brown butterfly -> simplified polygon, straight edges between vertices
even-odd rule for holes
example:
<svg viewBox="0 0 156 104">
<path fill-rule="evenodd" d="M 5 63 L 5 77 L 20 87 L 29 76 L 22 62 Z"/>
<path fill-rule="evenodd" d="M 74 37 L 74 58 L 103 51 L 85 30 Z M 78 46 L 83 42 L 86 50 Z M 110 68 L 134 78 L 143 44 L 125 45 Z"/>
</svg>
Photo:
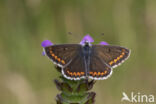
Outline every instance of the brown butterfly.
<svg viewBox="0 0 156 104">
<path fill-rule="evenodd" d="M 68 79 L 75 80 L 79 80 L 82 78 L 89 78 L 97 80 L 101 80 L 106 79 L 111 76 L 112 72 L 112 68 L 114 68 L 119 65 L 127 59 L 130 54 L 130 50 L 126 48 L 118 46 L 107 45 L 103 45 L 97 44 L 99 45 L 93 45 L 88 42 L 86 42 L 82 45 L 83 44 L 71 44 L 53 45 L 45 47 L 44 46 L 44 50 L 47 56 L 56 64 L 60 67 L 62 68 L 62 75 Z"/>
</svg>

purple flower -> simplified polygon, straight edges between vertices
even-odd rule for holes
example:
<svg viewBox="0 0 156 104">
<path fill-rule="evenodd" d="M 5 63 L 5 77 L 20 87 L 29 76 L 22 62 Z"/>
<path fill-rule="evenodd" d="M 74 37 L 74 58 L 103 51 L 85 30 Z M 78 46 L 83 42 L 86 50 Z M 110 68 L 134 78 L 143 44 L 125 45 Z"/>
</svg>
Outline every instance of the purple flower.
<svg viewBox="0 0 156 104">
<path fill-rule="evenodd" d="M 101 40 L 100 45 L 109 45 L 107 42 L 102 41 Z"/>
<path fill-rule="evenodd" d="M 41 46 L 45 48 L 46 47 L 53 45 L 53 43 L 49 40 L 44 40 L 41 44 Z M 42 55 L 45 56 L 45 52 L 43 50 Z"/>
<path fill-rule="evenodd" d="M 41 44 L 42 47 L 47 47 L 53 45 L 53 43 L 49 40 L 44 40 Z"/>
<path fill-rule="evenodd" d="M 93 38 L 88 34 L 85 36 L 84 36 L 80 43 L 80 44 L 84 45 L 86 41 L 87 42 L 91 42 L 89 43 L 94 42 Z"/>
</svg>

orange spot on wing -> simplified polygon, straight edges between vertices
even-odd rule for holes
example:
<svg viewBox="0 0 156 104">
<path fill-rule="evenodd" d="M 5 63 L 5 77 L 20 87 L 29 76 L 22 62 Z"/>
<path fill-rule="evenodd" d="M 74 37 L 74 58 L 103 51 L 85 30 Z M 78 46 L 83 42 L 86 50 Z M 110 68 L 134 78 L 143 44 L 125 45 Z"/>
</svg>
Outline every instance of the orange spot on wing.
<svg viewBox="0 0 156 104">
<path fill-rule="evenodd" d="M 53 57 L 56 59 L 57 59 L 57 56 Z"/>
<path fill-rule="evenodd" d="M 50 55 L 51 54 L 54 52 L 50 51 Z"/>
<path fill-rule="evenodd" d="M 97 72 L 94 72 L 93 76 L 94 74 L 94 76 L 97 75 Z"/>
<path fill-rule="evenodd" d="M 72 76 L 73 76 L 73 73 L 68 70 L 67 69 L 67 73 Z"/>
<path fill-rule="evenodd" d="M 113 61 L 109 62 L 110 65 L 114 64 L 113 63 Z"/>
<path fill-rule="evenodd" d="M 104 73 L 105 74 L 108 72 L 105 70 Z"/>
<path fill-rule="evenodd" d="M 72 74 L 76 76 L 76 72 L 75 72 Z"/>
<path fill-rule="evenodd" d="M 74 75 L 75 76 L 80 76 L 84 74 L 84 72 L 71 72 L 68 70 L 67 69 L 67 73 L 72 76 Z"/>
<path fill-rule="evenodd" d="M 122 51 L 122 55 L 125 55 L 124 51 L 123 53 Z"/>
<path fill-rule="evenodd" d="M 92 75 L 94 73 L 92 72 L 88 72 Z"/>
<path fill-rule="evenodd" d="M 120 56 L 119 56 L 115 59 L 114 60 L 109 62 L 109 65 L 113 65 L 111 64 L 115 63 L 122 58 L 125 54 L 125 49 L 121 50 L 123 51 Z"/>
<path fill-rule="evenodd" d="M 56 59 L 60 62 L 62 60 L 59 58 Z"/>
<path fill-rule="evenodd" d="M 114 59 L 114 63 L 118 62 L 117 61 L 117 59 Z"/>
<path fill-rule="evenodd" d="M 68 69 L 67 71 L 68 75 L 70 73 Z"/>
<path fill-rule="evenodd" d="M 104 72 L 102 72 L 101 75 L 104 75 Z"/>
<path fill-rule="evenodd" d="M 106 69 L 104 72 L 89 72 L 90 75 L 95 76 L 97 75 L 100 76 L 106 75 L 108 72 Z"/>
<path fill-rule="evenodd" d="M 80 76 L 81 75 L 78 71 L 77 74 L 78 75 Z"/>
<path fill-rule="evenodd" d="M 50 55 L 54 57 L 55 56 L 53 53 Z"/>
<path fill-rule="evenodd" d="M 65 64 L 65 61 L 64 60 L 60 61 L 63 63 L 61 64 Z"/>
<path fill-rule="evenodd" d="M 124 56 L 122 55 L 118 56 L 121 58 Z"/>
<path fill-rule="evenodd" d="M 117 60 L 121 59 L 120 58 L 120 57 L 121 56 L 117 57 Z"/>
<path fill-rule="evenodd" d="M 81 72 L 82 75 L 84 75 L 84 72 Z"/>
</svg>

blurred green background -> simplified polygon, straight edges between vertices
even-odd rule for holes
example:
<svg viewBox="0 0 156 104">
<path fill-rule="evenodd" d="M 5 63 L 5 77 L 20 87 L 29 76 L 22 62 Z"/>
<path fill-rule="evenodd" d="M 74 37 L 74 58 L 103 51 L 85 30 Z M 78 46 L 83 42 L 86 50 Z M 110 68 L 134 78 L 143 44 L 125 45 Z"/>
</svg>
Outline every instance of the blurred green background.
<svg viewBox="0 0 156 104">
<path fill-rule="evenodd" d="M 0 104 L 55 104 L 55 97 L 59 92 L 52 81 L 60 75 L 56 70 L 50 60 L 46 57 L 42 56 L 42 51 L 41 42 L 46 39 L 51 40 L 54 44 L 73 43 L 79 43 L 83 37 L 85 35 L 89 33 L 94 39 L 96 44 L 102 41 L 107 41 L 109 44 L 120 45 L 131 49 L 131 56 L 124 64 L 114 69 L 113 75 L 109 79 L 101 81 L 97 81 L 93 89 L 97 94 L 95 104 L 121 104 L 122 92 L 126 93 L 130 96 L 131 92 L 144 94 L 148 95 L 152 94 L 156 96 L 156 55 L 156 0 L 0 0 Z M 72 35 L 67 33 L 72 31 Z M 99 34 L 104 33 L 104 36 Z"/>
</svg>

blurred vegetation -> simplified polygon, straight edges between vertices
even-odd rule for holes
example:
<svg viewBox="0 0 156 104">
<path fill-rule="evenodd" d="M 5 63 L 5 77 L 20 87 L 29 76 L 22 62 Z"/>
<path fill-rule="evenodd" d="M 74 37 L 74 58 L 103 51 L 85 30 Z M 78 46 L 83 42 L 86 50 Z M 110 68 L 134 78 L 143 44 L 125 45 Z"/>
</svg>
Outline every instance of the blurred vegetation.
<svg viewBox="0 0 156 104">
<path fill-rule="evenodd" d="M 111 44 L 124 46 L 131 49 L 131 57 L 121 66 L 115 69 L 111 78 L 103 81 L 98 81 L 95 85 L 93 90 L 97 93 L 96 100 L 96 104 L 121 104 L 122 93 L 123 91 L 130 95 L 133 90 L 135 93 L 148 94 L 146 95 L 152 94 L 156 96 L 156 85 L 155 81 L 156 77 L 156 65 L 155 61 L 156 57 L 156 1 L 154 0 L 0 0 L 0 104 L 55 104 L 55 97 L 58 92 L 53 82 L 53 80 L 59 76 L 59 74 L 56 70 L 51 62 L 47 58 L 42 56 L 42 51 L 41 42 L 46 39 L 51 40 L 54 44 L 73 43 L 79 43 L 82 37 L 88 33 L 94 38 L 96 44 L 101 41 L 105 41 Z M 69 35 L 68 32 L 72 32 L 72 35 Z M 99 34 L 104 33 L 104 36 Z"/>
</svg>

